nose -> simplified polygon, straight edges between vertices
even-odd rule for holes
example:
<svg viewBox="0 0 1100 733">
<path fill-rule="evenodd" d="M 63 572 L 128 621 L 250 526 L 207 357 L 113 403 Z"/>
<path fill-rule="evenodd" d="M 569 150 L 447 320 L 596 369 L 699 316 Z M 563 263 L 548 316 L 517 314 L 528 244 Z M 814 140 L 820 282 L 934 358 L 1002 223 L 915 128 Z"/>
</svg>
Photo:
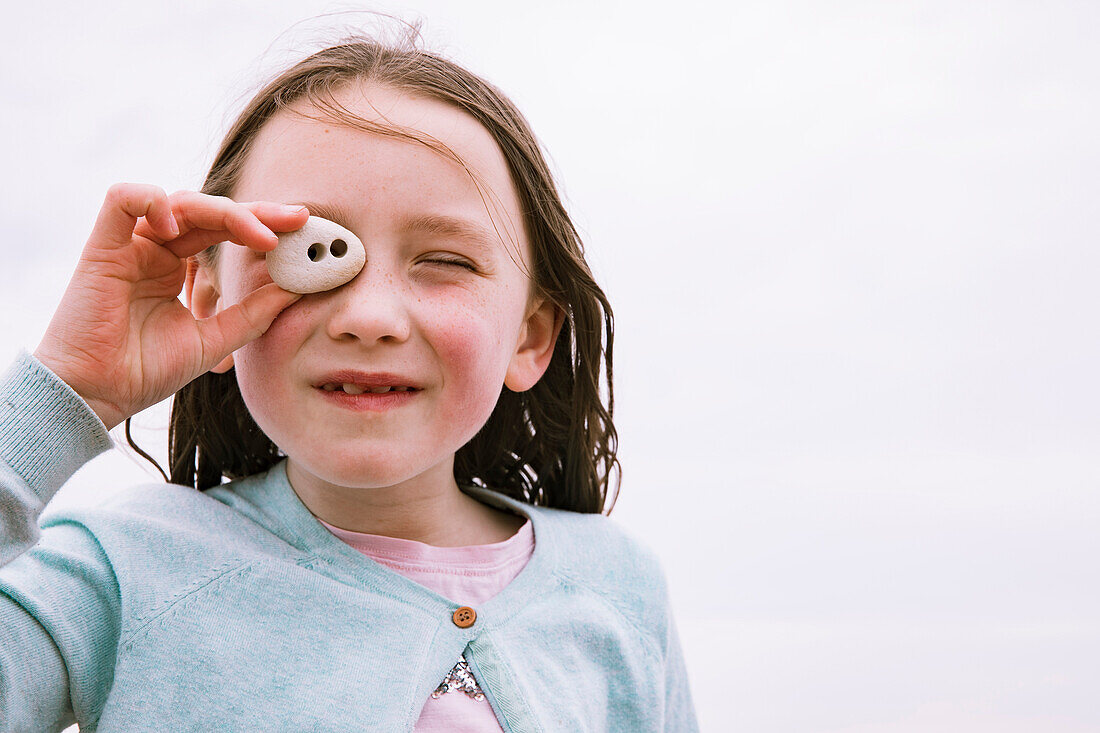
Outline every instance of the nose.
<svg viewBox="0 0 1100 733">
<path fill-rule="evenodd" d="M 411 315 L 409 311 L 409 288 L 402 278 L 381 263 L 368 258 L 362 269 L 351 281 L 329 293 L 332 300 L 332 310 L 327 321 L 326 329 L 330 337 L 338 341 L 358 340 L 368 345 L 378 343 L 400 343 L 409 339 L 411 328 Z"/>
</svg>

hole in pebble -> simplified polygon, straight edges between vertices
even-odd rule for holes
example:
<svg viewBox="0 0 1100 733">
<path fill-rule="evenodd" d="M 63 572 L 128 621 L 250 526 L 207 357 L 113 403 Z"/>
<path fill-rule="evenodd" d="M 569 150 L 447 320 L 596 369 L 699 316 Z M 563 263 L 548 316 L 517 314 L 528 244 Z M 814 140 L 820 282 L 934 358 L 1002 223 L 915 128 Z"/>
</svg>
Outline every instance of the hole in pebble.
<svg viewBox="0 0 1100 733">
<path fill-rule="evenodd" d="M 316 262 L 320 260 L 324 256 L 325 250 L 324 246 L 319 243 L 312 243 L 307 250 L 307 255 L 311 261 Z"/>
<path fill-rule="evenodd" d="M 330 250 L 335 257 L 342 257 L 348 252 L 348 244 L 343 239 L 335 239 L 330 246 Z"/>
</svg>

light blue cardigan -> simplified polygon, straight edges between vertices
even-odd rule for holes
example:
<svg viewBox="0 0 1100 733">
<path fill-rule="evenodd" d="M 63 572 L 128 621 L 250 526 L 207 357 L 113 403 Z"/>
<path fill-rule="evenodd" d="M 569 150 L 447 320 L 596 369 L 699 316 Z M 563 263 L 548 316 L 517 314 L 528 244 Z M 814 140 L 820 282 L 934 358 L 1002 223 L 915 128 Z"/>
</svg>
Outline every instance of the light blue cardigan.
<svg viewBox="0 0 1100 733">
<path fill-rule="evenodd" d="M 202 492 L 173 484 L 147 484 L 126 490 L 98 506 L 63 511 L 45 508 L 48 501 L 77 468 L 112 445 L 104 425 L 75 393 L 24 349 L 0 379 L 0 731 L 48 731 L 79 722 L 82 731 L 311 731 L 410 731 L 431 692 L 464 653 L 505 731 L 695 731 L 697 722 L 662 571 L 654 554 L 605 516 L 535 507 L 483 489 L 463 489 L 479 500 L 531 518 L 536 546 L 527 566 L 499 595 L 478 607 L 475 624 L 461 629 L 452 621 L 453 602 L 369 559 L 328 532 L 300 501 L 287 480 L 284 460 L 267 472 Z"/>
</svg>

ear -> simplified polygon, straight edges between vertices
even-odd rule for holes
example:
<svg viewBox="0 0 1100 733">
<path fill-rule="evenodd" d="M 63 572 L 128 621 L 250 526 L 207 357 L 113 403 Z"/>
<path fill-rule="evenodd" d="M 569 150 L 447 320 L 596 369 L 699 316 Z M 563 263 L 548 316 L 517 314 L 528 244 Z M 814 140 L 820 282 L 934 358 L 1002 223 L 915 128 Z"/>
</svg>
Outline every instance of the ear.
<svg viewBox="0 0 1100 733">
<path fill-rule="evenodd" d="M 187 270 L 185 282 L 186 304 L 196 319 L 204 319 L 217 315 L 220 295 L 215 277 L 209 268 L 200 266 L 196 257 L 192 256 L 187 261 Z M 217 373 L 225 373 L 234 366 L 232 353 L 210 370 Z"/>
<path fill-rule="evenodd" d="M 510 361 L 504 383 L 507 388 L 515 392 L 520 392 L 528 390 L 535 385 L 545 372 L 552 357 L 554 348 L 564 320 L 564 311 L 548 299 L 540 299 L 525 321 L 517 343 L 517 348 Z"/>
</svg>

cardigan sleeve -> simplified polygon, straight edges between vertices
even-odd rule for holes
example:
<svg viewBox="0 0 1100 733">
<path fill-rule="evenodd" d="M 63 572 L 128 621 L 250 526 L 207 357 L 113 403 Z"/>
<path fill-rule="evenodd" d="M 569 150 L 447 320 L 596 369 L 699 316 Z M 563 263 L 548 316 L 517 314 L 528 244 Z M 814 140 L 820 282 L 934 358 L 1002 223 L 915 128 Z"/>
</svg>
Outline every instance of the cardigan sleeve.
<svg viewBox="0 0 1100 733">
<path fill-rule="evenodd" d="M 697 733 L 699 729 L 677 628 L 670 611 L 667 628 L 667 641 L 665 661 L 665 719 L 664 730 L 670 733 Z"/>
<path fill-rule="evenodd" d="M 96 718 L 110 681 L 104 667 L 113 669 L 119 614 L 119 592 L 110 562 L 90 531 L 77 522 L 53 521 L 44 533 L 38 521 L 53 495 L 84 463 L 112 446 L 105 426 L 76 393 L 24 349 L 0 377 L 0 731 L 57 731 L 78 721 L 83 725 Z"/>
</svg>

